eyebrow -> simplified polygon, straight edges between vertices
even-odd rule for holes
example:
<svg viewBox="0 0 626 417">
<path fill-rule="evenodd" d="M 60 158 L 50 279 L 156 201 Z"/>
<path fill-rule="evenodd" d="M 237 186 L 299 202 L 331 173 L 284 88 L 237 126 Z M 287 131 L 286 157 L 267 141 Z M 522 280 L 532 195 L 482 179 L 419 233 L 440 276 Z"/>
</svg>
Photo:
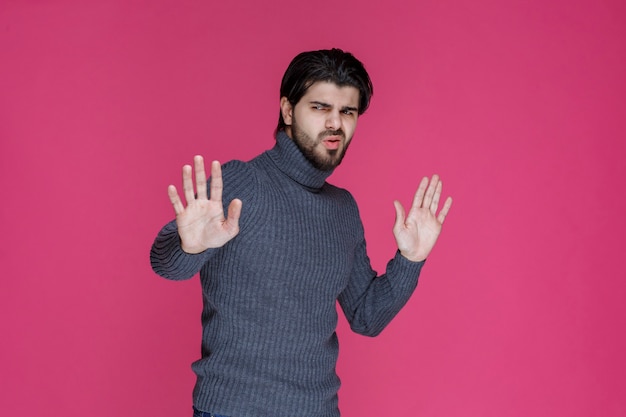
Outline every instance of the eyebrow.
<svg viewBox="0 0 626 417">
<path fill-rule="evenodd" d="M 313 100 L 315 101 L 311 101 L 310 104 L 318 105 L 325 108 L 330 108 L 332 107 L 330 104 Z M 345 106 L 341 108 L 342 111 L 346 111 L 346 110 L 358 112 L 358 108 L 349 106 Z"/>
</svg>

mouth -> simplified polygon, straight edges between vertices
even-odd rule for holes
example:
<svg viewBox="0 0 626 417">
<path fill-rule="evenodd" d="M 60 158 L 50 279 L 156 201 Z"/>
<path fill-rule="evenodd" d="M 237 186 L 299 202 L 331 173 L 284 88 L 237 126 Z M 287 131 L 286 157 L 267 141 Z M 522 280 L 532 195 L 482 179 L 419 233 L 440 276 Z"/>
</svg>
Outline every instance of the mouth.
<svg viewBox="0 0 626 417">
<path fill-rule="evenodd" d="M 342 137 L 340 136 L 326 136 L 322 141 L 322 143 L 326 149 L 331 150 L 337 150 L 340 146 L 342 142 Z"/>
</svg>

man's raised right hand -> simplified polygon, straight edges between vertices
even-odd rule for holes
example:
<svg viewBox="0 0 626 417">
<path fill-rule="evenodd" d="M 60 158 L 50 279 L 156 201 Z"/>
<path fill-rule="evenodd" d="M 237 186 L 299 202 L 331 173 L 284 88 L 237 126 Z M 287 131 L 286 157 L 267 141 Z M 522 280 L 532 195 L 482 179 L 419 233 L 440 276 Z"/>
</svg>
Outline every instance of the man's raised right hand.
<svg viewBox="0 0 626 417">
<path fill-rule="evenodd" d="M 233 199 L 229 205 L 227 218 L 225 217 L 222 201 L 222 195 L 223 185 L 221 167 L 219 161 L 213 161 L 211 165 L 210 199 L 207 194 L 207 179 L 202 156 L 194 156 L 194 166 L 197 195 L 194 194 L 194 187 L 192 177 L 192 168 L 189 164 L 182 168 L 183 190 L 187 206 L 184 206 L 174 185 L 168 186 L 168 195 L 176 213 L 176 221 L 183 251 L 192 254 L 200 253 L 207 249 L 220 247 L 235 237 L 239 232 L 239 218 L 241 213 L 242 203 L 240 199 Z"/>
</svg>

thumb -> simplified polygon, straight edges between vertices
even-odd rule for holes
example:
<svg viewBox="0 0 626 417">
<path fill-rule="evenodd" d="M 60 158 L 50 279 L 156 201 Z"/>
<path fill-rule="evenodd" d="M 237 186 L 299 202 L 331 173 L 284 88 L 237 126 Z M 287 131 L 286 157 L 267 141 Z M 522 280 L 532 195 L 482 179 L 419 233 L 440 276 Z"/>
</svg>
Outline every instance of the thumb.
<svg viewBox="0 0 626 417">
<path fill-rule="evenodd" d="M 394 230 L 398 230 L 402 227 L 404 226 L 405 220 L 405 210 L 401 203 L 395 199 L 394 204 L 395 209 L 396 213 L 396 216 L 394 226 Z"/>
<path fill-rule="evenodd" d="M 231 223 L 234 226 L 238 226 L 238 223 L 240 216 L 242 208 L 242 201 L 238 199 L 233 199 L 229 205 L 228 208 L 227 222 Z"/>
</svg>

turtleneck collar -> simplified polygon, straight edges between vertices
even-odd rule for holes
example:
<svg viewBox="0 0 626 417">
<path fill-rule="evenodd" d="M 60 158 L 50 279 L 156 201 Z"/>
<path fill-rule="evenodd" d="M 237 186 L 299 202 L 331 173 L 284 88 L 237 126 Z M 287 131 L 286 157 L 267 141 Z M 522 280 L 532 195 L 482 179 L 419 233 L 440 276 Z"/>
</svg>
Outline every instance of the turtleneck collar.
<svg viewBox="0 0 626 417">
<path fill-rule="evenodd" d="M 276 136 L 276 145 L 270 150 L 266 152 L 278 169 L 286 175 L 298 183 L 308 188 L 317 189 L 321 188 L 334 170 L 323 171 L 316 168 L 306 159 L 292 139 L 283 131 L 279 131 Z"/>
</svg>

